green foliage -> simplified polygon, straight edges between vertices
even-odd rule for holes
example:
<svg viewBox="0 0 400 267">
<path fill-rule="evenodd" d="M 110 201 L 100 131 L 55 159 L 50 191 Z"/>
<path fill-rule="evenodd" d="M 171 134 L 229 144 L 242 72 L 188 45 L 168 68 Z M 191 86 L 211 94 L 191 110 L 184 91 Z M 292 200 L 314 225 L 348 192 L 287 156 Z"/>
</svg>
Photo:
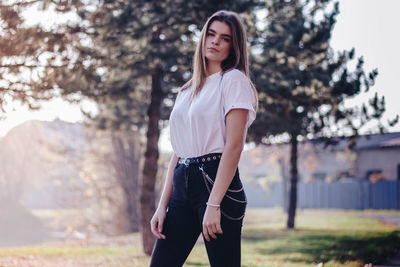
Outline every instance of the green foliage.
<svg viewBox="0 0 400 267">
<path fill-rule="evenodd" d="M 252 0 L 232 1 L 184 1 L 180 0 L 158 1 L 54 1 L 49 0 L 16 2 L 3 0 L 0 4 L 0 10 L 2 35 L 0 37 L 0 53 L 2 61 L 0 65 L 0 109 L 4 112 L 3 108 L 7 101 L 19 100 L 33 109 L 40 107 L 37 100 L 48 100 L 60 93 L 66 100 L 77 102 L 87 97 L 98 104 L 98 114 L 87 114 L 89 118 L 95 119 L 101 128 L 112 128 L 137 129 L 145 125 L 146 113 L 150 98 L 151 76 L 160 71 L 162 78 L 163 99 L 161 118 L 167 120 L 172 107 L 177 88 L 189 79 L 196 36 L 207 17 L 217 10 L 222 9 L 234 10 L 238 12 L 250 11 L 259 1 Z M 28 8 L 34 8 L 46 11 L 53 8 L 56 12 L 75 14 L 78 19 L 64 24 L 53 24 L 48 31 L 37 25 L 33 26 L 23 25 L 24 20 L 21 14 Z"/>
<path fill-rule="evenodd" d="M 146 125 L 146 112 L 150 99 L 150 93 L 155 75 L 161 78 L 162 97 L 161 114 L 162 121 L 168 119 L 178 87 L 187 81 L 190 77 L 191 63 L 195 45 L 195 40 L 206 18 L 218 9 L 232 9 L 240 12 L 248 10 L 255 5 L 255 1 L 181 1 L 177 0 L 161 1 L 119 1 L 93 1 L 86 5 L 84 1 L 62 2 L 57 4 L 59 10 L 75 10 L 80 17 L 80 21 L 61 30 L 64 34 L 67 46 L 75 52 L 71 57 L 58 57 L 53 60 L 68 63 L 68 67 L 56 69 L 48 68 L 48 77 L 53 77 L 65 96 L 77 93 L 86 96 L 96 101 L 99 106 L 99 112 L 96 119 L 100 128 L 140 128 Z"/>
<path fill-rule="evenodd" d="M 24 20 L 20 13 L 36 1 L 29 2 L 25 1 L 8 1 L 2 0 L 0 3 L 0 104 L 0 118 L 4 116 L 5 108 L 7 104 L 13 101 L 19 101 L 25 104 L 32 109 L 37 109 L 40 107 L 39 100 L 50 100 L 55 94 L 52 84 L 45 83 L 40 80 L 44 75 L 44 68 L 47 64 L 45 53 L 57 53 L 58 49 L 54 44 L 60 37 L 60 35 L 46 31 L 38 26 L 28 26 L 24 24 Z M 52 65 L 54 69 L 61 65 Z"/>
<path fill-rule="evenodd" d="M 260 52 L 252 54 L 254 80 L 259 93 L 260 103 L 258 116 L 249 132 L 251 139 L 257 142 L 267 142 L 268 136 L 286 133 L 314 138 L 328 136 L 357 135 L 360 128 L 373 119 L 378 121 L 380 129 L 384 130 L 380 120 L 385 110 L 383 97 L 376 96 L 367 104 L 362 104 L 361 108 L 345 107 L 344 101 L 368 90 L 372 86 L 377 75 L 377 70 L 367 73 L 363 70 L 364 62 L 362 57 L 357 60 L 355 69 L 351 71 L 348 66 L 353 62 L 355 53 L 354 49 L 337 53 L 329 46 L 330 38 L 339 10 L 338 3 L 334 1 L 306 0 L 308 1 L 294 0 L 290 1 L 266 1 L 266 7 L 268 12 L 266 29 L 260 32 L 259 37 L 254 40 L 253 44 Z"/>
</svg>

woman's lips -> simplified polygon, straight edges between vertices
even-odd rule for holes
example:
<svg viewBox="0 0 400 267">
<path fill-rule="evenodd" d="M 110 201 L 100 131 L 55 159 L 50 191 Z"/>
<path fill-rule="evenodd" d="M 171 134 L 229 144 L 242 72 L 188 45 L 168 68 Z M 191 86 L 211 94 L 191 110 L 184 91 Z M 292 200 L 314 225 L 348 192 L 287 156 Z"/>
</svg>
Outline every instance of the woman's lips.
<svg viewBox="0 0 400 267">
<path fill-rule="evenodd" d="M 219 52 L 217 49 L 210 47 L 207 49 L 211 52 Z"/>
</svg>

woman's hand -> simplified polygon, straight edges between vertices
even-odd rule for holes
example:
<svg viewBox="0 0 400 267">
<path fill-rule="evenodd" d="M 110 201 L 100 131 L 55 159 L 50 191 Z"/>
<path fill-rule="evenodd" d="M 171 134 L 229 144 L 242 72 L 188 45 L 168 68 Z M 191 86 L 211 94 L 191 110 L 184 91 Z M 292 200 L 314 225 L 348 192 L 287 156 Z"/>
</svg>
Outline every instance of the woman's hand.
<svg viewBox="0 0 400 267">
<path fill-rule="evenodd" d="M 164 239 L 167 237 L 161 233 L 163 229 L 163 225 L 166 215 L 166 209 L 164 208 L 159 207 L 155 212 L 150 222 L 151 226 L 151 230 L 154 236 L 160 239 Z"/>
<path fill-rule="evenodd" d="M 204 236 L 207 241 L 211 241 L 210 236 L 215 239 L 217 238 L 216 234 L 221 234 L 223 233 L 220 222 L 221 218 L 221 212 L 219 207 L 217 207 L 207 206 L 204 216 L 203 221 L 203 232 Z"/>
</svg>

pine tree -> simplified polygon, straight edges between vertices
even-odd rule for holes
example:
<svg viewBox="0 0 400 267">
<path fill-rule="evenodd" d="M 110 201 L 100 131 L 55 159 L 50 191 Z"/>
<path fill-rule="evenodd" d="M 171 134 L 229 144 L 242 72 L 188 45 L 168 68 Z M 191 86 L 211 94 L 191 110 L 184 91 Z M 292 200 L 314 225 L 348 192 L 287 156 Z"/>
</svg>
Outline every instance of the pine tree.
<svg viewBox="0 0 400 267">
<path fill-rule="evenodd" d="M 21 15 L 24 10 L 30 7 L 38 1 L 12 1 L 0 0 L 0 29 L 1 31 L 0 38 L 0 119 L 7 117 L 5 111 L 13 101 L 22 103 L 32 110 L 40 109 L 40 101 L 45 101 L 50 99 L 58 93 L 52 90 L 53 84 L 44 83 L 40 81 L 44 75 L 44 67 L 48 66 L 45 53 L 57 53 L 59 48 L 54 45 L 61 36 L 45 30 L 38 26 L 29 26 L 24 24 L 24 19 Z M 61 64 L 51 65 L 52 68 L 64 67 Z"/>
<path fill-rule="evenodd" d="M 373 119 L 378 121 L 379 129 L 383 131 L 384 127 L 380 120 L 385 110 L 384 96 L 380 98 L 376 95 L 370 100 L 369 105 L 363 104 L 360 108 L 343 106 L 344 101 L 359 94 L 363 91 L 367 92 L 374 83 L 377 73 L 377 69 L 367 74 L 363 69 L 363 58 L 359 58 L 353 71 L 349 71 L 348 64 L 352 62 L 355 54 L 354 50 L 335 53 L 329 44 L 332 32 L 339 10 L 338 3 L 330 0 L 292 0 L 290 1 L 266 1 L 266 7 L 268 12 L 266 28 L 254 42 L 254 47 L 252 69 L 256 86 L 259 92 L 259 110 L 255 121 L 249 131 L 249 139 L 259 143 L 269 143 L 269 137 L 285 133 L 289 135 L 291 147 L 290 168 L 290 183 L 287 228 L 294 228 L 295 215 L 297 202 L 297 184 L 298 180 L 297 163 L 297 152 L 298 138 L 305 138 L 323 139 L 329 141 L 331 137 L 340 136 L 351 136 L 353 141 L 358 136 L 360 128 Z M 395 124 L 399 117 L 388 124 Z"/>
</svg>

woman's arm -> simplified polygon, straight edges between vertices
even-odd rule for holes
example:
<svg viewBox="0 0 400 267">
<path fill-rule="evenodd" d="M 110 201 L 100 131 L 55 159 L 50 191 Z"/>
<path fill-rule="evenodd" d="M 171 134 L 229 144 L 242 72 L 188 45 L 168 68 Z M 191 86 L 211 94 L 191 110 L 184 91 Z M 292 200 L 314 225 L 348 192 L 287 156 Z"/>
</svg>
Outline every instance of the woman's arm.
<svg viewBox="0 0 400 267">
<path fill-rule="evenodd" d="M 163 228 L 163 224 L 165 219 L 167 206 L 171 196 L 173 187 L 173 180 L 174 170 L 178 160 L 178 158 L 174 152 L 170 160 L 168 167 L 166 178 L 161 196 L 159 202 L 157 209 L 154 214 L 150 222 L 151 226 L 151 230 L 154 235 L 158 238 L 165 239 L 165 235 L 161 234 Z"/>
<path fill-rule="evenodd" d="M 173 184 L 173 180 L 174 170 L 178 160 L 178 158 L 175 153 L 173 153 L 170 159 L 170 161 L 168 167 L 166 178 L 164 185 L 164 186 L 160 199 L 158 206 L 158 208 L 161 208 L 166 209 L 171 196 Z"/>
<path fill-rule="evenodd" d="M 246 120 L 248 111 L 247 109 L 233 109 L 225 116 L 226 128 L 226 142 L 219 165 L 213 188 L 208 199 L 208 203 L 213 204 L 220 204 L 235 174 L 239 161 L 241 152 L 243 148 L 243 142 L 245 131 Z M 215 233 L 223 234 L 220 225 L 220 212 L 219 208 L 208 206 L 203 220 L 203 232 L 207 241 L 210 241 L 209 235 L 214 238 L 216 238 Z"/>
</svg>

